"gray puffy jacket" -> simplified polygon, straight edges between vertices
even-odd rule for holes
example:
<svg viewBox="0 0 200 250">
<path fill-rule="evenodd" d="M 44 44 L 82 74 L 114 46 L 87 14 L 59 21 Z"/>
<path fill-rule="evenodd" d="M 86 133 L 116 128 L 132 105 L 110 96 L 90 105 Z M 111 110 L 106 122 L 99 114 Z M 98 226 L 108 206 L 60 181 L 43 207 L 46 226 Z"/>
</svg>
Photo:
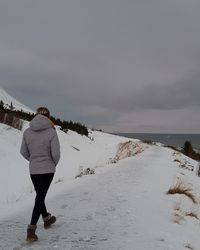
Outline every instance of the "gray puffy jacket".
<svg viewBox="0 0 200 250">
<path fill-rule="evenodd" d="M 30 127 L 24 131 L 20 152 L 23 156 L 26 159 L 30 162 L 29 166 L 30 170 L 30 174 L 37 174 L 54 173 L 56 165 L 57 165 L 60 158 L 60 146 L 58 138 L 56 131 L 51 122 L 47 117 L 39 114 L 34 117 L 30 123 Z"/>
</svg>

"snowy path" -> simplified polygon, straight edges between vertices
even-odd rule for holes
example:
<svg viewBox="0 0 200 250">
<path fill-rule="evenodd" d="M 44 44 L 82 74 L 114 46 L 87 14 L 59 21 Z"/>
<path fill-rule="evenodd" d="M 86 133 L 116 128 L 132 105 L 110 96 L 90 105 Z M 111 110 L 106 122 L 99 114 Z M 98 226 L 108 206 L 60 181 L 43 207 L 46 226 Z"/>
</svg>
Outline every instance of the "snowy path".
<svg viewBox="0 0 200 250">
<path fill-rule="evenodd" d="M 132 168 L 132 173 L 127 175 L 125 171 L 119 168 L 113 168 L 106 173 L 102 174 L 101 178 L 89 177 L 91 180 L 83 185 L 76 187 L 58 198 L 54 201 L 48 202 L 49 207 L 53 207 L 58 216 L 58 222 L 50 230 L 43 230 L 42 226 L 38 226 L 37 232 L 40 239 L 38 243 L 34 244 L 34 248 L 26 246 L 20 246 L 20 242 L 25 234 L 26 224 L 25 219 L 29 218 L 28 214 L 19 215 L 18 217 L 8 221 L 3 222 L 3 225 L 0 230 L 1 243 L 4 239 L 8 239 L 1 247 L 1 249 L 56 249 L 111 249 L 123 249 L 124 241 L 129 240 L 130 234 L 128 236 L 129 228 L 134 222 L 134 215 L 129 201 L 133 199 L 128 197 L 131 193 L 126 188 L 132 186 L 134 189 L 137 184 L 139 179 L 139 173 L 136 168 Z M 121 244 L 116 248 L 115 247 L 116 241 Z M 22 219 L 23 223 L 19 223 Z M 119 180 L 116 182 L 116 178 Z"/>
<path fill-rule="evenodd" d="M 30 246 L 25 243 L 25 234 L 28 218 L 30 218 L 30 211 L 26 211 L 4 221 L 0 221 L 0 250 L 6 250 L 11 249 L 15 250 L 30 249 L 36 249 L 40 250 L 51 249 L 60 249 L 103 250 L 111 249 L 115 250 L 120 249 L 130 250 L 163 249 L 173 249 L 173 246 L 166 248 L 162 248 L 163 240 L 163 236 L 159 224 L 157 230 L 153 229 L 162 235 L 151 235 L 152 220 L 161 211 L 156 211 L 157 202 L 149 204 L 149 197 L 152 202 L 152 192 L 155 192 L 155 196 L 158 200 L 160 194 L 157 194 L 156 183 L 151 186 L 151 179 L 153 175 L 155 183 L 154 167 L 156 172 L 162 161 L 162 150 L 159 148 L 146 151 L 142 158 L 138 155 L 130 159 L 127 159 L 113 166 L 105 168 L 99 169 L 99 173 L 93 176 L 88 176 L 78 180 L 75 186 L 58 197 L 47 201 L 48 205 L 57 216 L 58 220 L 56 224 L 49 230 L 43 230 L 41 220 L 38 226 L 37 233 L 39 237 L 39 241 Z M 158 185 L 162 180 L 158 179 Z M 151 213 L 155 210 L 155 216 Z M 150 182 L 146 182 L 147 178 Z"/>
</svg>

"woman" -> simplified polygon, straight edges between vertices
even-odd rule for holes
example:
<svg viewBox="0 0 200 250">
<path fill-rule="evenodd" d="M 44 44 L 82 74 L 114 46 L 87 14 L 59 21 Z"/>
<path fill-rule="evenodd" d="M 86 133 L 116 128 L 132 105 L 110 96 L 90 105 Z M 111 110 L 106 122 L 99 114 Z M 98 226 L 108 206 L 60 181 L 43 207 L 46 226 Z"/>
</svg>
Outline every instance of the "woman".
<svg viewBox="0 0 200 250">
<path fill-rule="evenodd" d="M 49 119 L 50 113 L 48 109 L 44 107 L 37 108 L 37 113 L 30 123 L 30 127 L 24 131 L 20 152 L 23 156 L 23 157 L 29 161 L 30 176 L 36 192 L 35 204 L 33 209 L 32 216 L 30 224 L 27 229 L 27 241 L 36 241 L 39 239 L 35 233 L 40 215 L 42 215 L 44 223 L 44 228 L 48 228 L 56 221 L 56 217 L 47 212 L 45 204 L 45 198 L 50 185 L 54 176 L 55 170 L 60 158 L 60 146 L 57 134 L 53 124 Z"/>
</svg>

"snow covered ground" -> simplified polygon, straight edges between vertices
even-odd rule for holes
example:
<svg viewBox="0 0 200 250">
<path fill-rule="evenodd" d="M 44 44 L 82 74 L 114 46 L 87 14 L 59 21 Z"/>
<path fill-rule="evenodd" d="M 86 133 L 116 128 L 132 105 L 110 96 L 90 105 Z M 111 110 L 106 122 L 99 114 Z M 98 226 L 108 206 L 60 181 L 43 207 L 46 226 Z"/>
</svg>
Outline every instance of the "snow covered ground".
<svg viewBox="0 0 200 250">
<path fill-rule="evenodd" d="M 30 249 L 63 249 L 102 250 L 106 249 L 143 250 L 166 249 L 164 250 L 200 249 L 199 235 L 200 227 L 199 219 L 200 215 L 199 203 L 200 179 L 196 175 L 197 162 L 190 159 L 170 149 L 161 146 L 144 144 L 140 141 L 131 139 L 132 143 L 133 156 L 127 158 L 124 152 L 118 150 L 119 143 L 124 142 L 128 143 L 129 139 L 91 130 L 88 138 L 71 131 L 67 135 L 58 129 L 58 133 L 61 144 L 62 156 L 54 180 L 47 197 L 47 205 L 50 211 L 57 216 L 57 223 L 48 230 L 43 229 L 41 219 L 39 222 L 37 232 L 40 240 L 32 245 L 28 245 L 25 240 L 27 225 L 30 219 L 34 198 L 34 191 L 28 173 L 28 163 L 20 156 L 19 151 L 22 136 L 22 132 L 4 125 L 0 124 L 0 136 L 1 140 L 0 151 L 1 168 L 0 183 L 1 194 L 0 205 L 0 249 L 4 250 L 11 249 L 15 250 Z M 186 195 L 167 195 L 166 192 L 175 184 L 181 181 L 186 186 L 191 188 L 198 203 L 194 204 Z M 85 175 L 80 178 L 74 178 L 80 173 L 80 169 L 95 169 L 95 175 Z M 124 159 L 115 162 L 117 150 Z M 137 152 L 135 145 L 140 147 Z M 28 126 L 26 122 L 24 129 Z"/>
<path fill-rule="evenodd" d="M 66 134 L 57 128 L 58 135 L 61 143 L 61 159 L 57 167 L 57 171 L 49 191 L 46 202 L 50 212 L 57 216 L 57 222 L 48 230 L 44 230 L 41 219 L 39 222 L 37 232 L 40 241 L 30 245 L 26 243 L 26 228 L 30 221 L 35 195 L 28 172 L 28 162 L 23 159 L 19 153 L 23 131 L 17 130 L 6 125 L 0 123 L 0 188 L 1 192 L 0 199 L 0 250 L 23 250 L 27 249 L 38 250 L 49 250 L 53 249 L 66 250 L 76 249 L 80 250 L 181 250 L 186 249 L 200 250 L 199 236 L 200 228 L 200 179 L 197 175 L 198 163 L 179 153 L 160 144 L 154 145 L 145 144 L 137 140 L 121 137 L 96 131 L 90 131 L 89 137 L 81 136 L 74 132 L 70 131 Z M 17 109 L 31 110 L 7 94 L 4 90 L 0 89 L 0 99 L 9 105 L 11 101 Z M 168 190 L 181 182 L 181 190 L 185 188 L 187 194 L 167 194 Z M 81 175 L 88 169 L 96 174 L 88 175 Z M 24 122 L 23 130 L 27 128 L 29 122 Z"/>
</svg>

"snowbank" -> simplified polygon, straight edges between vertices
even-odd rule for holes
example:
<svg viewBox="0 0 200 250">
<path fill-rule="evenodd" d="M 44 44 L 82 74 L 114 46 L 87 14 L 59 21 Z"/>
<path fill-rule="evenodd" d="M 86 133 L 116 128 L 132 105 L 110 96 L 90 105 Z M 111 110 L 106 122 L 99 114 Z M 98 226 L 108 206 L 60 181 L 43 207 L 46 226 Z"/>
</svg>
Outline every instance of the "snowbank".
<svg viewBox="0 0 200 250">
<path fill-rule="evenodd" d="M 200 178 L 195 174 L 199 163 L 171 149 L 156 145 L 148 145 L 139 141 L 96 131 L 90 131 L 89 138 L 70 131 L 66 134 L 57 128 L 58 135 L 61 143 L 61 159 L 57 167 L 57 171 L 48 195 L 47 204 L 57 216 L 58 220 L 57 224 L 46 234 L 39 221 L 38 232 L 40 241 L 34 245 L 34 249 L 69 249 L 114 250 L 118 249 L 133 250 L 156 250 L 165 249 L 170 250 L 199 249 L 200 211 Z M 19 131 L 4 125 L 0 124 L 0 136 L 1 140 L 0 151 L 1 170 L 0 181 L 1 196 L 0 205 L 0 232 L 0 243 L 1 249 L 30 249 L 23 240 L 31 212 L 34 199 L 34 191 L 29 177 L 28 164 L 21 156 L 19 152 L 23 131 Z M 194 203 L 187 195 L 178 193 L 168 194 L 169 189 L 174 187 L 178 183 L 182 183 L 192 194 L 196 198 Z M 74 178 L 80 173 L 80 169 L 94 169 L 94 175 L 84 175 L 80 178 Z M 24 129 L 29 125 L 26 121 Z"/>
</svg>

